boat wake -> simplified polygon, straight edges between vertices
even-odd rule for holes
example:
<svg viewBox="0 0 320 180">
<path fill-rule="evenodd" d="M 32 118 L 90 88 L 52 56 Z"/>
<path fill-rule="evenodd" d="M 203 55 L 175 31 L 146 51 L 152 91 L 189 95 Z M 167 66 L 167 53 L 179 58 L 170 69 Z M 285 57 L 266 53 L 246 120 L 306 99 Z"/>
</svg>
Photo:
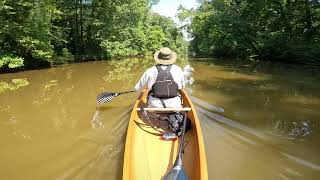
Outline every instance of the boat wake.
<svg viewBox="0 0 320 180">
<path fill-rule="evenodd" d="M 97 128 L 104 128 L 103 123 L 100 121 L 99 116 L 99 106 L 98 106 L 95 113 L 94 114 L 93 119 L 92 117 L 91 124 L 92 128 L 96 129 Z"/>
<path fill-rule="evenodd" d="M 291 179 L 295 179 L 309 176 L 319 174 L 320 168 L 320 162 L 315 161 L 312 157 L 302 153 L 300 153 L 305 151 L 296 149 L 293 143 L 287 142 L 291 139 L 283 139 L 273 135 L 263 130 L 254 127 L 250 127 L 239 122 L 223 116 L 223 115 L 216 114 L 216 106 L 210 104 L 200 99 L 193 98 L 193 102 L 196 107 L 203 131 L 204 139 L 206 146 L 207 157 L 209 162 L 208 166 L 215 170 L 215 174 L 209 174 L 209 177 L 216 179 L 223 179 L 216 171 L 221 171 L 222 172 L 235 166 L 238 171 L 248 172 L 248 168 L 252 173 L 250 177 L 255 174 L 257 178 L 263 174 L 268 174 L 269 179 L 282 179 L 286 180 Z M 220 164 L 210 164 L 210 162 L 224 162 Z M 238 179 L 242 176 L 239 172 L 240 176 L 234 179 Z M 288 148 L 288 146 L 293 146 L 292 148 Z M 222 157 L 228 157 L 227 159 Z"/>
<path fill-rule="evenodd" d="M 120 108 L 106 109 L 112 111 L 115 109 L 121 113 L 115 113 L 105 112 L 103 108 L 97 108 L 90 123 L 92 127 L 89 131 L 78 137 L 72 144 L 70 148 L 73 154 L 72 159 L 59 166 L 57 180 L 72 179 L 76 179 L 85 177 L 89 177 L 86 179 L 105 179 L 105 177 L 115 177 L 113 179 L 121 179 L 122 173 L 122 166 L 124 147 L 126 131 L 131 110 L 131 107 L 122 107 Z M 115 114 L 111 119 L 110 114 Z M 83 147 L 79 150 L 77 147 Z"/>
</svg>

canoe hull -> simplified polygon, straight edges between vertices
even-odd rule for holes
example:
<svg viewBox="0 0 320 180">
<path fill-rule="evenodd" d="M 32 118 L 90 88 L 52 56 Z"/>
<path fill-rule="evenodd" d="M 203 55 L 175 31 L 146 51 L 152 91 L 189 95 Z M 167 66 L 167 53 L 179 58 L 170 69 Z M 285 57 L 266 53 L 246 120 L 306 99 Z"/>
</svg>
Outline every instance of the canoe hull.
<svg viewBox="0 0 320 180">
<path fill-rule="evenodd" d="M 172 141 L 166 141 L 162 139 L 158 132 L 154 130 L 138 111 L 136 111 L 136 108 L 146 106 L 146 100 L 147 92 L 142 92 L 135 104 L 130 119 L 128 127 L 125 149 L 123 172 L 123 180 L 157 180 L 161 179 L 169 172 L 173 165 L 177 155 L 179 143 L 179 139 Z M 190 100 L 184 90 L 182 91 L 183 105 L 185 107 L 190 107 L 191 111 L 188 112 L 188 117 L 191 121 L 192 129 L 186 133 L 185 139 L 187 143 L 183 157 L 183 166 L 187 175 L 190 180 L 204 180 L 208 179 L 207 174 L 207 166 L 202 134 L 200 126 L 200 123 L 194 108 Z"/>
</svg>

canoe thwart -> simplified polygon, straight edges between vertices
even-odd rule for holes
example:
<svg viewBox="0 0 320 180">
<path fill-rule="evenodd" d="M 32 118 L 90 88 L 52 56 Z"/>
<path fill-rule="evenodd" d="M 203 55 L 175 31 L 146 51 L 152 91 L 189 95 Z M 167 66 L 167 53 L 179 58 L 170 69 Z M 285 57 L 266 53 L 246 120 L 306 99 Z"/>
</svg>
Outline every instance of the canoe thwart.
<svg viewBox="0 0 320 180">
<path fill-rule="evenodd" d="M 187 107 L 183 108 L 138 108 L 135 110 L 140 111 L 144 110 L 146 111 L 150 111 L 165 112 L 174 112 L 187 111 L 191 111 L 191 108 Z"/>
</svg>

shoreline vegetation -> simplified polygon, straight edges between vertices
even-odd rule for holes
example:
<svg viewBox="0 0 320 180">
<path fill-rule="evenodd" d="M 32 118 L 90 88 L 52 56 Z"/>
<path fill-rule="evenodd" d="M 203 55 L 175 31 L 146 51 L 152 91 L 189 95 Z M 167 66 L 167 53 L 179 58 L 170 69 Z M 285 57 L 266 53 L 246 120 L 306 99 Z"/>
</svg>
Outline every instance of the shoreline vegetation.
<svg viewBox="0 0 320 180">
<path fill-rule="evenodd" d="M 192 23 L 184 27 L 194 38 L 191 42 L 189 51 L 192 53 L 202 57 L 226 57 L 238 59 L 264 60 L 297 64 L 304 64 L 316 66 L 320 66 L 320 1 L 316 0 L 263 0 L 259 1 L 241 0 L 210 0 L 206 1 L 199 1 L 199 8 L 190 10 L 180 7 L 178 13 L 180 19 L 188 20 Z"/>
<path fill-rule="evenodd" d="M 45 0 L 34 1 L 26 0 L 2 0 L 0 3 L 0 23 L 2 27 L 0 29 L 0 72 L 6 72 L 49 67 L 53 65 L 71 62 L 78 62 L 90 60 L 146 56 L 164 46 L 169 47 L 180 54 L 187 54 L 187 42 L 184 40 L 182 32 L 178 29 L 172 19 L 160 15 L 151 11 L 151 7 L 159 2 L 159 0 L 118 0 L 114 1 L 104 0 L 95 0 L 59 1 Z"/>
<path fill-rule="evenodd" d="M 290 64 L 302 64 L 316 67 L 320 66 L 320 2 L 315 0 L 305 1 L 282 1 L 264 0 L 260 2 L 231 0 L 199 1 L 199 8 L 189 10 L 181 6 L 178 11 L 178 18 L 182 21 L 190 22 L 178 27 L 172 19 L 156 14 L 150 9 L 160 0 L 133 0 L 129 1 L 123 0 L 110 1 L 104 0 L 99 1 L 93 0 L 62 1 L 42 0 L 35 2 L 27 0 L 2 0 L 0 4 L 0 22 L 1 26 L 0 31 L 0 73 L 15 72 L 25 70 L 46 68 L 67 63 L 135 57 L 147 57 L 161 47 L 165 46 L 169 47 L 184 57 L 203 57 L 210 58 L 215 57 L 237 61 L 254 62 L 261 61 L 280 62 Z M 189 43 L 183 36 L 183 31 L 187 31 L 192 39 Z"/>
</svg>

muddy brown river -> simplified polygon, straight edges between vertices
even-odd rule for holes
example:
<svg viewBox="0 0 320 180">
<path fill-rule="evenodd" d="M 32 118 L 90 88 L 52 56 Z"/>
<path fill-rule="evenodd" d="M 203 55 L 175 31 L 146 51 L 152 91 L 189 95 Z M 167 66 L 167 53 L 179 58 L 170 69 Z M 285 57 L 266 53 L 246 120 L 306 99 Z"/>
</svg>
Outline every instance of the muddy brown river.
<svg viewBox="0 0 320 180">
<path fill-rule="evenodd" d="M 132 106 L 138 95 L 137 93 L 120 96 L 97 110 L 96 97 L 99 92 L 131 90 L 145 69 L 153 65 L 153 60 L 133 59 L 92 62 L 64 65 L 49 69 L 36 70 L 0 75 L 0 175 L 2 180 L 96 180 L 121 179 L 124 147 L 127 126 Z M 298 66 L 266 63 L 256 64 L 234 63 L 211 59 L 195 59 L 188 61 L 184 60 L 178 63 L 182 68 L 189 64 L 195 69 L 187 89 L 197 109 L 204 137 L 210 180 L 315 180 L 320 178 L 320 70 Z M 224 108 L 224 113 L 215 111 Z"/>
</svg>

